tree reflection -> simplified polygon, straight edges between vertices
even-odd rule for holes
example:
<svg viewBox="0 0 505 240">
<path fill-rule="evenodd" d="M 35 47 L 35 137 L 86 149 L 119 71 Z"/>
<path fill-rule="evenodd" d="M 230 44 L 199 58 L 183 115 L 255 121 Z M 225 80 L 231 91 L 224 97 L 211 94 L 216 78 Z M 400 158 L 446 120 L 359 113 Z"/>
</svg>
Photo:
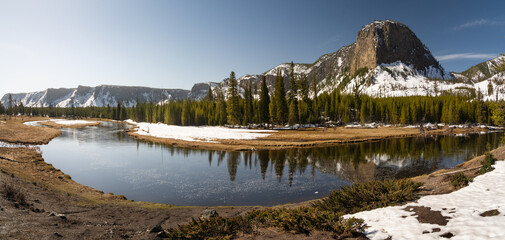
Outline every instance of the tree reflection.
<svg viewBox="0 0 505 240">
<path fill-rule="evenodd" d="M 402 138 L 389 139 L 380 141 L 341 145 L 331 147 L 270 150 L 263 150 L 255 152 L 244 152 L 240 155 L 236 152 L 221 152 L 227 156 L 229 173 L 231 182 L 235 180 L 238 166 L 243 158 L 244 167 L 252 169 L 254 159 L 254 167 L 259 166 L 262 180 L 266 178 L 269 167 L 279 182 L 282 182 L 283 174 L 288 174 L 287 183 L 292 186 L 296 175 L 310 174 L 314 176 L 316 168 L 323 173 L 331 174 L 352 182 L 364 182 L 376 179 L 404 178 L 432 172 L 442 167 L 449 167 L 445 161 L 451 160 L 462 162 L 484 153 L 486 143 L 490 142 L 493 148 L 499 145 L 499 135 L 493 134 L 480 135 L 476 134 L 463 137 L 446 136 Z M 307 167 L 311 165 L 311 171 L 306 173 Z"/>
</svg>

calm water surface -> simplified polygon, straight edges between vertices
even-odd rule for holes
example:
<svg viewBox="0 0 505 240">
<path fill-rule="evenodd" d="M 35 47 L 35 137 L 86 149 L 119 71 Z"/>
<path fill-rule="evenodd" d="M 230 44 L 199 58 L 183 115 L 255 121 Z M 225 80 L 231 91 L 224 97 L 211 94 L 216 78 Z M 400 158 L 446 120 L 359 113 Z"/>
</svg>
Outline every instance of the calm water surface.
<svg viewBox="0 0 505 240">
<path fill-rule="evenodd" d="M 222 205 L 271 205 L 308 200 L 327 196 L 330 191 L 354 183 L 372 180 L 409 177 L 431 172 L 443 168 L 449 168 L 484 153 L 488 141 L 493 148 L 498 146 L 503 133 L 477 134 L 462 136 L 445 136 L 391 139 L 373 142 L 343 145 L 329 147 L 247 152 L 230 152 L 186 149 L 140 141 L 129 137 L 124 131 L 125 124 L 105 122 L 100 126 L 77 129 L 62 129 L 63 134 L 41 148 L 45 160 L 69 175 L 77 182 L 107 192 L 124 195 L 129 199 L 181 205 L 199 205 L 203 206 Z"/>
</svg>

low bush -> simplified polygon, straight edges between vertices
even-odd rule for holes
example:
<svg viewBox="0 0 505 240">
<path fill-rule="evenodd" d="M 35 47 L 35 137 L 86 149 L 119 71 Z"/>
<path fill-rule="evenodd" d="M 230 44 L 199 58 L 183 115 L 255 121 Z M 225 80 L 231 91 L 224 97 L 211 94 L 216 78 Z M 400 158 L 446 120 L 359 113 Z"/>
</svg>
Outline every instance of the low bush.
<svg viewBox="0 0 505 240">
<path fill-rule="evenodd" d="M 402 179 L 398 180 L 372 181 L 367 183 L 351 185 L 352 186 L 345 187 L 338 191 L 333 191 L 328 197 L 313 204 L 314 207 L 330 211 L 339 212 L 345 214 L 353 213 L 366 210 L 394 205 L 398 205 L 408 201 L 412 201 L 417 198 L 416 194 L 420 189 L 421 183 L 415 182 L 409 179 Z"/>
<path fill-rule="evenodd" d="M 344 219 L 341 214 L 312 207 L 301 207 L 294 209 L 288 209 L 282 208 L 274 209 L 258 210 L 248 213 L 246 217 L 249 222 L 253 222 L 260 226 L 269 227 L 276 227 L 284 230 L 285 231 L 292 231 L 298 233 L 308 234 L 313 230 L 327 231 L 336 233 L 342 235 L 352 236 L 359 235 L 365 228 L 363 220 L 354 218 Z"/>
<path fill-rule="evenodd" d="M 483 174 L 490 171 L 494 170 L 494 167 L 491 165 L 494 165 L 497 160 L 490 152 L 487 152 L 485 155 L 485 160 L 484 158 L 483 164 L 480 170 L 479 169 L 479 174 Z"/>
<path fill-rule="evenodd" d="M 17 188 L 16 188 L 12 185 L 4 183 L 1 188 L 1 192 L 2 194 L 7 200 L 19 203 L 21 205 L 26 206 L 29 204 L 27 204 L 25 196 L 23 192 L 22 192 Z"/>
<path fill-rule="evenodd" d="M 471 182 L 474 180 L 460 172 L 451 176 L 450 182 L 453 187 L 458 188 L 466 186 Z"/>
<path fill-rule="evenodd" d="M 241 216 L 226 218 L 219 216 L 205 220 L 197 219 L 193 219 L 190 223 L 180 226 L 176 229 L 169 229 L 169 238 L 172 239 L 230 239 L 238 233 L 240 232 L 244 233 L 248 233 L 252 232 L 252 225 L 245 221 L 244 217 Z"/>
</svg>

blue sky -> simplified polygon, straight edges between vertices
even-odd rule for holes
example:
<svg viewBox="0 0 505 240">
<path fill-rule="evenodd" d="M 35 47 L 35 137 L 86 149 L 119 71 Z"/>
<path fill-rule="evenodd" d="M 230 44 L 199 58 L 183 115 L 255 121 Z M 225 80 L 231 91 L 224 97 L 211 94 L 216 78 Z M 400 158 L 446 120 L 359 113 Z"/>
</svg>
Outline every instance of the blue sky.
<svg viewBox="0 0 505 240">
<path fill-rule="evenodd" d="M 460 71 L 505 52 L 505 1 L 298 1 L 278 0 L 260 1 L 222 0 L 110 1 L 100 0 L 78 1 L 0 0 L 0 95 L 9 92 L 22 92 L 61 87 L 92 86 L 108 84 L 190 89 L 195 82 L 220 81 L 233 70 L 238 75 L 261 73 L 281 63 L 289 61 L 311 63 L 323 54 L 337 51 L 340 47 L 353 43 L 360 28 L 376 19 L 389 19 L 401 22 L 409 26 L 439 60 L 445 69 L 451 71 Z"/>
</svg>

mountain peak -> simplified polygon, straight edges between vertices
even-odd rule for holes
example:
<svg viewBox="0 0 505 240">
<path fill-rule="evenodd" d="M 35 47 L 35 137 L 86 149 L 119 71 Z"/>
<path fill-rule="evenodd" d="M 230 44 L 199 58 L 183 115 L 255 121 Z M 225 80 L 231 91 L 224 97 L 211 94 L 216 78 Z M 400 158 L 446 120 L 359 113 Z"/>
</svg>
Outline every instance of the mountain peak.
<svg viewBox="0 0 505 240">
<path fill-rule="evenodd" d="M 396 21 L 386 19 L 388 20 L 375 20 L 372 22 L 362 27 L 360 31 L 366 31 L 372 28 L 380 28 L 384 26 L 389 24 L 396 25 L 404 27 L 408 27 L 404 24 Z"/>
<path fill-rule="evenodd" d="M 372 69 L 382 64 L 389 64 L 397 62 L 401 62 L 412 67 L 418 71 L 436 75 L 428 77 L 438 77 L 443 78 L 445 74 L 443 69 L 436 59 L 432 55 L 428 49 L 408 26 L 399 22 L 388 20 L 380 21 L 376 20 L 362 28 L 358 33 L 354 47 L 354 51 L 350 61 L 350 73 L 352 74 L 362 68 Z"/>
</svg>

